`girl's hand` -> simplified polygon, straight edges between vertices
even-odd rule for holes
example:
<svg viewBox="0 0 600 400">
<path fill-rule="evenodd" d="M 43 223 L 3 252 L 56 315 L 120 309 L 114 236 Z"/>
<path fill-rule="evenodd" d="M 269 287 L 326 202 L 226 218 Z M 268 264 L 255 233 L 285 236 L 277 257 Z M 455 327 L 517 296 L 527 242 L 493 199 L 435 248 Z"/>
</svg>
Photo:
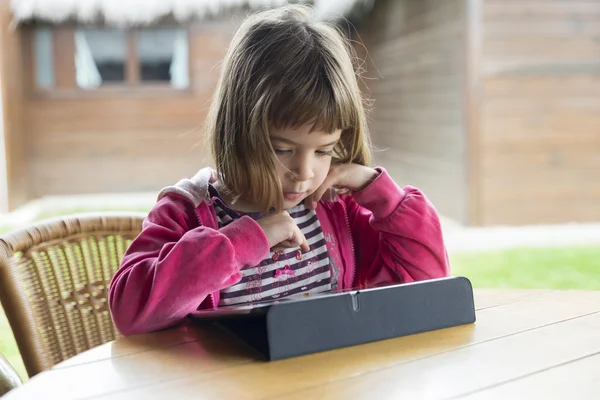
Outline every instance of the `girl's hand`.
<svg viewBox="0 0 600 400">
<path fill-rule="evenodd" d="M 269 215 L 265 217 L 258 219 L 257 222 L 263 230 L 268 240 L 271 251 L 283 250 L 287 248 L 291 248 L 300 247 L 303 252 L 309 252 L 310 248 L 306 239 L 300 229 L 296 224 L 291 216 L 285 211 L 278 213 Z"/>
<path fill-rule="evenodd" d="M 330 168 L 328 175 L 321 186 L 311 195 L 307 197 L 305 204 L 308 208 L 316 209 L 318 202 L 328 189 L 332 188 L 336 189 L 338 193 L 342 194 L 359 191 L 363 189 L 376 178 L 379 174 L 375 169 L 357 164 L 333 164 Z"/>
</svg>

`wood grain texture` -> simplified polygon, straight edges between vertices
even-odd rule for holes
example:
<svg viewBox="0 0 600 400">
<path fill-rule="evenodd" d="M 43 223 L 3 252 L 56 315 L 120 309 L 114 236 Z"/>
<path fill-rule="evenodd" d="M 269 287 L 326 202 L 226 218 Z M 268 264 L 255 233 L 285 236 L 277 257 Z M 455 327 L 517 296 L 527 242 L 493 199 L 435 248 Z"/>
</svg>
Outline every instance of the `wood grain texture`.
<svg viewBox="0 0 600 400">
<path fill-rule="evenodd" d="M 505 0 L 426 1 L 379 1 L 360 31 L 370 56 L 366 85 L 375 101 L 370 125 L 376 147 L 376 161 L 386 167 L 400 184 L 412 184 L 424 190 L 442 214 L 470 225 L 517 225 L 599 221 L 600 217 L 600 135 L 600 2 L 589 0 L 535 0 L 529 1 Z"/>
<path fill-rule="evenodd" d="M 467 148 L 464 91 L 465 69 L 465 2 L 458 0 L 440 1 L 420 0 L 384 1 L 375 1 L 375 7 L 368 20 L 359 31 L 368 51 L 367 73 L 365 82 L 374 101 L 373 111 L 370 118 L 370 127 L 376 149 L 375 156 L 376 162 L 385 167 L 400 185 L 410 184 L 419 187 L 432 201 L 441 213 L 462 222 L 468 222 Z"/>
<path fill-rule="evenodd" d="M 23 179 L 30 183 L 29 198 L 40 197 L 45 195 L 143 191 L 156 192 L 182 178 L 192 176 L 198 169 L 210 164 L 203 128 L 204 120 L 219 73 L 218 65 L 224 55 L 235 27 L 231 22 L 209 22 L 190 26 L 190 89 L 176 90 L 150 84 L 137 87 L 112 85 L 95 90 L 82 90 L 69 86 L 66 77 L 75 75 L 64 66 L 73 64 L 71 57 L 64 55 L 57 69 L 62 90 L 30 90 L 24 104 L 24 133 L 28 144 L 22 162 L 29 167 Z M 72 38 L 71 28 L 55 31 L 55 40 L 60 51 L 68 53 Z M 133 82 L 139 80 L 139 72 L 130 70 L 126 78 Z M 133 48 L 135 43 L 131 42 L 128 47 Z"/>
<path fill-rule="evenodd" d="M 529 393 L 534 399 L 540 395 L 553 400 L 580 381 L 585 395 L 599 389 L 598 377 L 600 344 L 596 335 L 600 327 L 600 292 L 571 291 L 475 290 L 477 323 L 274 362 L 261 361 L 238 341 L 213 328 L 188 327 L 125 338 L 82 354 L 37 376 L 13 393 L 8 399 L 50 398 L 159 399 L 167 397 L 207 399 L 216 398 L 225 399 L 386 398 L 459 398 L 465 396 L 472 398 L 500 398 L 505 394 Z M 548 378 L 557 377 L 550 384 L 556 391 L 548 390 Z"/>
<path fill-rule="evenodd" d="M 482 91 L 480 144 L 481 220 L 483 225 L 588 222 L 600 220 L 600 67 L 600 2 L 580 0 L 572 1 L 532 1 L 528 2 L 485 0 L 483 5 L 484 27 L 482 63 L 480 76 Z"/>
</svg>

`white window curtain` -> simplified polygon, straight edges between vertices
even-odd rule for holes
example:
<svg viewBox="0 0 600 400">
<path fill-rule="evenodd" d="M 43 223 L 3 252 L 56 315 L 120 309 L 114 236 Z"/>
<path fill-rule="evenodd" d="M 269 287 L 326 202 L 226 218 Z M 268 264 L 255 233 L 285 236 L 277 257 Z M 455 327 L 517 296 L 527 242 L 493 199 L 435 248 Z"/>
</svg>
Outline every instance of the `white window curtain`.
<svg viewBox="0 0 600 400">
<path fill-rule="evenodd" d="M 86 39 L 84 32 L 77 30 L 75 33 L 75 51 L 76 81 L 78 86 L 85 89 L 98 88 L 102 83 L 102 78 L 98 70 L 91 50 Z"/>
<path fill-rule="evenodd" d="M 186 30 L 177 30 L 175 37 L 172 60 L 170 67 L 171 87 L 179 89 L 184 89 L 189 86 L 188 55 L 188 39 Z"/>
</svg>

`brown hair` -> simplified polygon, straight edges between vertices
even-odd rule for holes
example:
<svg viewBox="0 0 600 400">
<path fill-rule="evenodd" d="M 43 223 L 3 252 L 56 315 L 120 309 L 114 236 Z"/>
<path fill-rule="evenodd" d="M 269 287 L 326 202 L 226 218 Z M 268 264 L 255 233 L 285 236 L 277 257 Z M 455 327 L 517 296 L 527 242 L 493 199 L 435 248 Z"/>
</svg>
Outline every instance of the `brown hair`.
<svg viewBox="0 0 600 400">
<path fill-rule="evenodd" d="M 370 165 L 371 157 L 364 106 L 353 62 L 354 53 L 350 44 L 335 26 L 315 19 L 310 8 L 298 5 L 291 5 L 254 14 L 244 21 L 235 35 L 227 52 L 207 120 L 207 133 L 211 146 L 213 158 L 221 181 L 231 195 L 260 206 L 264 212 L 272 207 L 281 210 L 283 202 L 280 183 L 276 175 L 275 156 L 269 137 L 269 130 L 273 128 L 297 128 L 311 123 L 314 129 L 329 132 L 342 129 L 341 139 L 334 150 L 334 162 Z"/>
</svg>

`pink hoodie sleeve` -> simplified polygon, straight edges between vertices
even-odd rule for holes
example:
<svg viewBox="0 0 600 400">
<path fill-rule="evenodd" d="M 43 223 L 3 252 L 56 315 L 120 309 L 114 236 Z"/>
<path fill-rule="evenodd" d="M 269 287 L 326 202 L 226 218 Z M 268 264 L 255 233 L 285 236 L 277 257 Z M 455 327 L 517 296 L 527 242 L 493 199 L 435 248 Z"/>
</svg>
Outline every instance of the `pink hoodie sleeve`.
<svg viewBox="0 0 600 400">
<path fill-rule="evenodd" d="M 109 294 L 109 304 L 115 325 L 121 333 L 126 335 L 149 332 L 165 328 L 181 322 L 188 314 L 196 310 L 203 301 L 214 292 L 230 286 L 241 279 L 240 269 L 257 264 L 270 253 L 267 239 L 259 225 L 249 217 L 243 217 L 218 230 L 199 225 L 193 209 L 181 201 L 166 197 L 159 201 L 144 222 L 142 231 L 127 250 L 120 267 L 110 283 Z"/>
<path fill-rule="evenodd" d="M 391 283 L 403 283 L 449 276 L 449 263 L 443 240 L 439 217 L 434 207 L 418 189 L 410 186 L 401 189 L 383 168 L 376 168 L 381 174 L 363 190 L 345 198 L 346 205 L 357 257 L 357 284 L 362 287 L 367 287 Z"/>
</svg>

